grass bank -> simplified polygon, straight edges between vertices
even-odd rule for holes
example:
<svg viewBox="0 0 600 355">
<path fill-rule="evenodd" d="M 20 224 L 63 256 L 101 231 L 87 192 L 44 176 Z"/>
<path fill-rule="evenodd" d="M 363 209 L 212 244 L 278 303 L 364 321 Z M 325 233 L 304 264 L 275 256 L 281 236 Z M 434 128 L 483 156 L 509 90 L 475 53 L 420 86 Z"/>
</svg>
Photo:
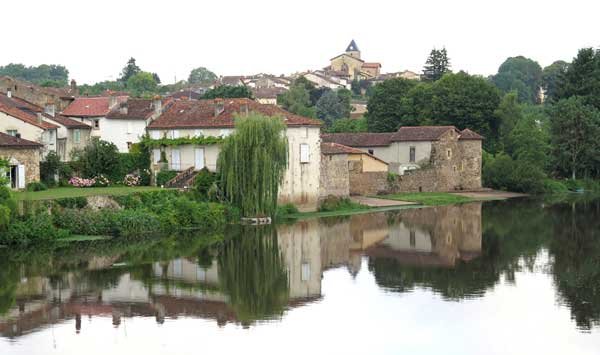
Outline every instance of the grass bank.
<svg viewBox="0 0 600 355">
<path fill-rule="evenodd" d="M 49 200 L 65 198 L 97 196 L 123 196 L 139 192 L 145 192 L 162 190 L 160 187 L 147 186 L 131 187 L 121 186 L 119 187 L 102 187 L 82 188 L 68 187 L 52 188 L 47 190 L 34 192 L 30 191 L 25 191 L 15 192 L 14 196 L 16 200 L 21 201 Z"/>
<path fill-rule="evenodd" d="M 299 212 L 282 216 L 283 219 L 301 219 L 316 218 L 327 217 L 346 216 L 370 213 L 384 212 L 397 210 L 415 208 L 419 208 L 424 207 L 421 205 L 397 205 L 399 206 L 379 207 L 373 207 L 363 206 L 359 208 L 351 209 L 347 209 L 332 211 Z"/>
<path fill-rule="evenodd" d="M 392 200 L 414 202 L 428 206 L 433 206 L 466 203 L 480 200 L 472 198 L 449 193 L 427 192 L 421 192 L 419 193 L 403 193 L 383 195 L 377 196 L 377 198 L 388 199 Z"/>
</svg>

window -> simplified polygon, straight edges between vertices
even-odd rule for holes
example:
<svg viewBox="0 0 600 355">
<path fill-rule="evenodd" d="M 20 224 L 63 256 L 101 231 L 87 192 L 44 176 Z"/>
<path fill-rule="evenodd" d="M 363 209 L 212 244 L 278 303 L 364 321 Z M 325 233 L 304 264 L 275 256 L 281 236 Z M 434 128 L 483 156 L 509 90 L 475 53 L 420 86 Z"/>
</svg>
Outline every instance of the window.
<svg viewBox="0 0 600 355">
<path fill-rule="evenodd" d="M 132 124 L 132 122 L 127 122 L 127 133 L 130 134 L 131 134 L 133 129 Z"/>
<path fill-rule="evenodd" d="M 304 262 L 303 264 L 302 262 L 301 279 L 303 281 L 309 281 L 310 279 L 310 264 L 306 262 Z"/>
<path fill-rule="evenodd" d="M 416 158 L 416 147 L 412 146 L 411 146 L 409 150 L 409 162 L 415 162 Z"/>
<path fill-rule="evenodd" d="M 171 137 L 172 139 L 176 139 L 180 137 L 179 130 L 172 130 L 171 133 Z"/>
<path fill-rule="evenodd" d="M 304 127 L 302 131 L 302 138 L 308 138 L 308 129 L 309 131 L 308 127 Z"/>
<path fill-rule="evenodd" d="M 132 142 L 128 142 L 126 143 L 127 145 L 127 150 L 130 151 L 132 144 Z"/>
<path fill-rule="evenodd" d="M 151 138 L 152 139 L 160 139 L 160 131 L 156 130 L 152 130 L 151 132 L 150 130 Z"/>
<path fill-rule="evenodd" d="M 371 155 L 374 155 L 374 150 L 372 149 L 368 149 L 368 153 Z"/>
<path fill-rule="evenodd" d="M 16 136 L 18 132 L 17 130 L 8 130 L 6 131 L 8 135 L 12 136 Z"/>
<path fill-rule="evenodd" d="M 94 129 L 99 129 L 100 127 L 99 120 L 94 120 L 93 125 Z"/>
<path fill-rule="evenodd" d="M 447 157 L 449 160 L 452 156 L 452 152 L 451 149 L 447 149 Z"/>
<path fill-rule="evenodd" d="M 307 144 L 300 144 L 300 163 L 308 163 L 310 162 L 310 158 L 309 145 Z"/>
<path fill-rule="evenodd" d="M 81 131 L 79 129 L 75 129 L 73 132 L 73 140 L 75 144 L 79 144 L 81 140 Z"/>
<path fill-rule="evenodd" d="M 160 161 L 161 157 L 161 153 L 160 149 L 153 149 L 153 163 L 156 164 Z"/>
<path fill-rule="evenodd" d="M 203 133 L 201 129 L 196 129 L 194 133 L 195 138 L 196 137 L 200 137 L 203 136 Z"/>
</svg>

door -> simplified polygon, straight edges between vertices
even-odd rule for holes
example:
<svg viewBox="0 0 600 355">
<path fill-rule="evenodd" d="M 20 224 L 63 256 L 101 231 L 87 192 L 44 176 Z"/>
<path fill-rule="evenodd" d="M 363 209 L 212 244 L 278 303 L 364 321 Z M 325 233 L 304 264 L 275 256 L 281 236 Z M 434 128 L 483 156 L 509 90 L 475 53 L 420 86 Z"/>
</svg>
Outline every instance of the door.
<svg viewBox="0 0 600 355">
<path fill-rule="evenodd" d="M 204 168 L 205 167 L 205 163 L 204 148 L 196 148 L 195 151 L 195 168 L 196 170 L 200 170 Z"/>
<path fill-rule="evenodd" d="M 176 149 L 174 149 L 172 150 L 171 169 L 174 170 L 180 170 L 181 168 L 180 154 L 180 150 Z"/>
<path fill-rule="evenodd" d="M 18 188 L 20 189 L 24 189 L 25 187 L 25 166 L 23 165 L 18 165 L 17 169 L 18 171 L 17 172 Z"/>
</svg>

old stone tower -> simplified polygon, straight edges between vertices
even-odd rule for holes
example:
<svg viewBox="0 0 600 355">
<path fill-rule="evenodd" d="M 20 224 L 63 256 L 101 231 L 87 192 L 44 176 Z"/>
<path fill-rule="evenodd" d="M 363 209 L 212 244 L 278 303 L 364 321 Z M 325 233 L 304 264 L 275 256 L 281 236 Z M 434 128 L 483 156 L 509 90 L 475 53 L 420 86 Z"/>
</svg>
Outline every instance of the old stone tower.
<svg viewBox="0 0 600 355">
<path fill-rule="evenodd" d="M 354 40 L 351 40 L 351 41 L 347 48 L 345 52 L 352 57 L 359 59 L 361 59 L 361 54 L 359 49 L 356 44 Z"/>
</svg>

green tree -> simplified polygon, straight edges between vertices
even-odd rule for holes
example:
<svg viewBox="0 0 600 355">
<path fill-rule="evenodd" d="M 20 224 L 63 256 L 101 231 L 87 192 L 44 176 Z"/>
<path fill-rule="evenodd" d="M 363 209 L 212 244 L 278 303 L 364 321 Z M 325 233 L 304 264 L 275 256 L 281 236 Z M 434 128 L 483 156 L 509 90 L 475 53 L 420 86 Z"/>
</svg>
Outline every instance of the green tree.
<svg viewBox="0 0 600 355">
<path fill-rule="evenodd" d="M 102 81 L 104 82 L 99 82 L 92 85 L 85 84 L 77 86 L 81 95 L 100 95 L 105 94 L 107 90 L 114 91 L 125 91 L 125 84 L 120 81 Z"/>
<path fill-rule="evenodd" d="M 204 99 L 227 98 L 252 98 L 252 93 L 248 87 L 244 86 L 235 86 L 223 85 L 207 90 L 203 96 Z"/>
<path fill-rule="evenodd" d="M 333 124 L 325 130 L 329 133 L 351 133 L 366 132 L 368 131 L 367 122 L 365 118 L 356 119 L 352 118 L 342 118 L 344 119 L 339 119 L 333 122 Z"/>
<path fill-rule="evenodd" d="M 102 174 L 109 177 L 110 180 L 114 181 L 120 179 L 121 169 L 118 149 L 115 144 L 95 138 L 81 151 L 76 158 L 80 162 L 83 176 L 87 178 L 91 178 L 96 177 Z"/>
<path fill-rule="evenodd" d="M 278 96 L 277 100 L 278 104 L 288 111 L 295 114 L 307 117 L 316 117 L 316 113 L 311 101 L 310 92 L 304 83 L 298 79 L 290 88 L 288 91 Z M 300 78 L 303 79 L 308 82 L 305 78 Z"/>
<path fill-rule="evenodd" d="M 561 60 L 554 62 L 550 65 L 544 68 L 542 72 L 542 85 L 545 91 L 546 97 L 556 97 L 558 88 L 563 77 L 568 69 L 569 63 Z"/>
<path fill-rule="evenodd" d="M 336 93 L 332 91 L 328 91 L 319 99 L 316 105 L 316 117 L 324 121 L 327 127 L 330 127 L 336 119 L 337 120 L 344 117 L 343 116 L 344 111 L 340 100 Z"/>
<path fill-rule="evenodd" d="M 551 100 L 556 101 L 574 96 L 580 96 L 585 104 L 591 105 L 600 110 L 600 50 L 595 50 L 591 48 L 584 48 L 579 51 L 577 56 L 573 59 L 571 64 L 567 68 L 564 75 L 560 76 L 560 79 L 555 91 L 552 95 Z"/>
<path fill-rule="evenodd" d="M 409 124 L 414 124 L 414 121 L 406 121 L 408 110 L 406 101 L 409 91 L 417 85 L 415 81 L 400 78 L 396 79 L 389 79 L 375 86 L 373 96 L 368 100 L 366 117 L 368 128 L 370 132 L 389 132 L 397 130 L 399 126 Z"/>
<path fill-rule="evenodd" d="M 277 208 L 277 201 L 279 189 L 288 161 L 288 141 L 284 134 L 285 126 L 281 118 L 264 116 L 252 113 L 247 117 L 236 119 L 235 132 L 225 139 L 220 152 L 217 165 L 222 187 L 226 197 L 232 204 L 240 209 L 242 216 L 248 217 L 267 216 L 273 216 Z"/>
<path fill-rule="evenodd" d="M 440 50 L 434 48 L 430 53 L 423 70 L 423 76 L 424 80 L 429 81 L 436 81 L 442 78 L 443 75 L 451 72 L 450 67 L 450 61 L 447 55 L 447 51 L 444 47 Z"/>
<path fill-rule="evenodd" d="M 154 93 L 157 91 L 157 83 L 154 78 L 152 74 L 147 72 L 139 72 L 127 79 L 127 88 L 133 96 L 140 97 L 143 95 L 146 95 Z"/>
<path fill-rule="evenodd" d="M 120 81 L 124 83 L 127 83 L 130 78 L 137 74 L 141 72 L 141 70 L 139 66 L 137 66 L 135 58 L 131 57 L 128 61 L 126 65 L 122 70 L 119 80 Z"/>
<path fill-rule="evenodd" d="M 156 73 L 152 73 L 152 76 L 154 80 L 157 84 L 161 84 L 161 81 L 159 75 Z"/>
<path fill-rule="evenodd" d="M 492 80 L 497 87 L 505 93 L 516 91 L 520 102 L 537 103 L 539 90 L 542 84 L 542 70 L 539 64 L 534 60 L 521 56 L 507 58 L 500 66 L 497 74 L 493 76 Z"/>
<path fill-rule="evenodd" d="M 596 161 L 600 146 L 598 139 L 600 135 L 600 110 L 586 103 L 585 97 L 571 97 L 558 101 L 550 110 L 550 131 L 553 151 L 558 169 L 563 172 L 569 173 L 573 179 L 599 170 Z"/>
<path fill-rule="evenodd" d="M 505 150 L 516 160 L 521 161 L 545 171 L 549 168 L 549 153 L 550 151 L 549 138 L 542 124 L 535 115 L 528 113 L 524 113 L 510 133 L 506 142 Z"/>
<path fill-rule="evenodd" d="M 5 75 L 34 83 L 40 85 L 45 86 L 62 87 L 68 85 L 68 70 L 63 65 L 51 65 L 43 64 L 36 67 L 34 66 L 27 67 L 22 64 L 11 63 L 5 66 L 0 66 L 0 76 Z"/>
<path fill-rule="evenodd" d="M 498 107 L 494 112 L 499 124 L 499 145 L 496 150 L 504 149 L 509 145 L 508 140 L 513 129 L 522 118 L 522 113 L 521 108 L 518 102 L 517 92 L 513 91 L 506 94 L 503 98 Z"/>
<path fill-rule="evenodd" d="M 192 69 L 189 75 L 188 80 L 188 84 L 204 84 L 211 83 L 218 79 L 217 75 L 211 71 L 204 67 L 197 67 L 199 68 Z"/>
</svg>

